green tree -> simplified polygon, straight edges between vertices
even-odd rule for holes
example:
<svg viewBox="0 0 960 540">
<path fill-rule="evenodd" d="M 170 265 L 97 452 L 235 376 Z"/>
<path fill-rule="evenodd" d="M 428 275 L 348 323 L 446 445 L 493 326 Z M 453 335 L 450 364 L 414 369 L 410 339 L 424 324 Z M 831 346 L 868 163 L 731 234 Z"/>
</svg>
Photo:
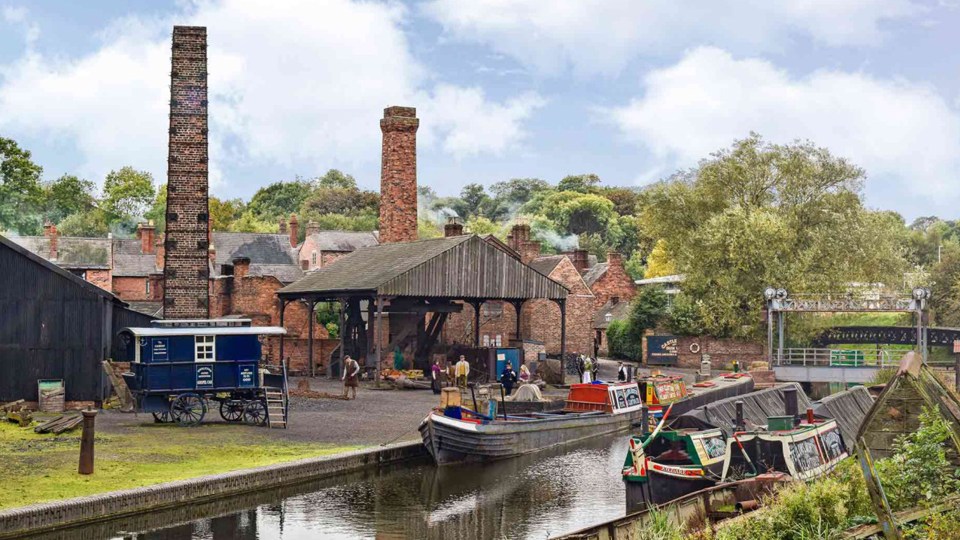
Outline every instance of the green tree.
<svg viewBox="0 0 960 540">
<path fill-rule="evenodd" d="M 61 221 L 58 226 L 59 231 L 63 236 L 84 237 L 105 237 L 110 231 L 110 226 L 108 217 L 102 210 L 94 209 L 85 212 L 75 213 L 70 215 Z"/>
<path fill-rule="evenodd" d="M 216 197 L 209 197 L 209 214 L 211 230 L 218 231 L 225 231 L 229 230 L 233 222 L 239 219 L 244 213 L 246 206 L 242 199 L 222 200 Z"/>
<path fill-rule="evenodd" d="M 631 279 L 638 280 L 643 278 L 646 270 L 646 260 L 640 250 L 635 250 L 634 253 L 624 262 L 625 269 Z"/>
<path fill-rule="evenodd" d="M 271 221 L 265 221 L 260 219 L 255 215 L 251 211 L 247 210 L 237 219 L 229 225 L 229 231 L 234 232 L 254 232 L 265 233 L 276 232 L 277 228 L 277 224 Z"/>
<path fill-rule="evenodd" d="M 543 214 L 554 223 L 556 230 L 569 234 L 579 235 L 603 232 L 614 219 L 616 215 L 613 210 L 613 203 L 604 197 L 592 194 L 586 194 L 574 191 L 561 191 L 547 195 L 543 200 L 542 210 Z"/>
<path fill-rule="evenodd" d="M 766 144 L 755 134 L 704 160 L 696 170 L 649 189 L 640 221 L 646 235 L 664 240 L 667 258 L 673 261 L 677 272 L 686 275 L 684 290 L 699 301 L 703 329 L 715 336 L 759 337 L 763 290 L 766 286 L 776 285 L 794 293 L 844 290 L 849 282 L 899 283 L 905 266 L 900 243 L 902 224 L 890 212 L 870 212 L 861 202 L 864 171 L 808 142 L 785 145 Z"/>
<path fill-rule="evenodd" d="M 42 204 L 43 191 L 40 181 L 42 168 L 32 162 L 30 152 L 19 147 L 15 141 L 0 137 L 0 230 L 9 230 L 28 235 L 39 234 L 41 226 L 39 211 Z"/>
<path fill-rule="evenodd" d="M 557 191 L 574 191 L 582 193 L 593 193 L 600 183 L 600 179 L 598 175 L 592 174 L 571 175 L 565 177 L 557 183 Z"/>
<path fill-rule="evenodd" d="M 496 200 L 507 207 L 516 209 L 530 201 L 534 195 L 540 192 L 546 191 L 551 189 L 550 185 L 544 180 L 535 178 L 516 178 L 509 180 L 495 183 L 491 186 L 490 191 Z"/>
<path fill-rule="evenodd" d="M 647 266 L 643 278 L 653 278 L 667 276 L 676 274 L 676 269 L 674 263 L 669 257 L 665 242 L 662 239 L 657 241 L 647 260 Z"/>
<path fill-rule="evenodd" d="M 94 194 L 96 186 L 93 182 L 79 178 L 73 175 L 66 174 L 43 186 L 44 209 L 44 218 L 54 223 L 59 223 L 70 215 L 91 211 L 96 205 Z"/>
<path fill-rule="evenodd" d="M 495 234 L 500 231 L 500 226 L 484 216 L 474 216 L 465 223 L 466 230 L 473 234 L 483 235 L 490 234 Z"/>
<path fill-rule="evenodd" d="M 317 187 L 322 188 L 335 188 L 353 190 L 358 190 L 357 180 L 352 175 L 346 174 L 336 169 L 331 169 L 326 172 L 324 176 L 319 177 L 316 181 Z"/>
<path fill-rule="evenodd" d="M 137 170 L 129 166 L 107 173 L 103 188 L 104 194 L 100 207 L 106 212 L 111 223 L 120 221 L 131 222 L 141 219 L 155 201 L 156 194 L 153 184 L 153 177 L 149 172 Z"/>
<path fill-rule="evenodd" d="M 280 217 L 288 217 L 293 213 L 298 212 L 305 200 L 309 197 L 313 190 L 311 183 L 298 178 L 289 182 L 276 182 L 258 190 L 251 199 L 247 208 L 258 221 L 277 223 Z"/>
<path fill-rule="evenodd" d="M 144 218 L 151 222 L 155 225 L 157 233 L 163 233 L 165 230 L 166 204 L 167 196 L 167 186 L 165 182 L 158 189 L 153 202 L 149 210 L 144 214 Z"/>
</svg>

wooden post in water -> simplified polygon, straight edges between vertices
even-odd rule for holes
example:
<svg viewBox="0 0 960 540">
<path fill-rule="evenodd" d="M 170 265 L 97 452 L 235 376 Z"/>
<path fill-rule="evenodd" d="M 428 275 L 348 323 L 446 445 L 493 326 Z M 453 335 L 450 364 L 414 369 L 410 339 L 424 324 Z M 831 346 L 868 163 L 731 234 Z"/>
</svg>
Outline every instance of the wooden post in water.
<svg viewBox="0 0 960 540">
<path fill-rule="evenodd" d="M 79 474 L 88 475 L 94 473 L 94 451 L 95 429 L 95 418 L 97 414 L 97 410 L 86 410 L 82 411 L 83 417 L 79 466 L 78 470 Z"/>
</svg>

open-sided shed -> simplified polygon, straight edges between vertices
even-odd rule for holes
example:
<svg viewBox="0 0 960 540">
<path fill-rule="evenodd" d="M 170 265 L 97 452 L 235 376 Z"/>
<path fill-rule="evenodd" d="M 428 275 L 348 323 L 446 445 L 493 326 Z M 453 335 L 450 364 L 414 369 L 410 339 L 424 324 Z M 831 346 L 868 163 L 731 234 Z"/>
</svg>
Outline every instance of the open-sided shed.
<svg viewBox="0 0 960 540">
<path fill-rule="evenodd" d="M 381 354 L 378 346 L 368 347 L 367 343 L 383 344 L 382 321 L 385 310 L 391 315 L 391 323 L 405 328 L 392 328 L 395 334 L 418 332 L 417 359 L 422 358 L 436 340 L 449 313 L 460 311 L 460 301 L 474 305 L 474 345 L 479 346 L 480 307 L 485 301 L 496 300 L 512 303 L 518 313 L 528 299 L 548 299 L 556 302 L 561 314 L 561 336 L 565 335 L 567 288 L 476 235 L 464 235 L 408 242 L 383 244 L 359 249 L 328 266 L 317 270 L 278 291 L 281 304 L 281 322 L 285 305 L 291 301 L 306 301 L 312 309 L 317 302 L 342 302 L 340 356 L 348 349 L 368 358 L 368 365 L 375 365 Z M 367 336 L 371 329 L 362 319 L 362 303 L 368 306 L 368 320 L 377 322 L 371 340 Z M 310 328 L 310 366 L 313 362 L 311 323 Z M 517 337 L 520 333 L 519 316 L 517 318 Z"/>
</svg>

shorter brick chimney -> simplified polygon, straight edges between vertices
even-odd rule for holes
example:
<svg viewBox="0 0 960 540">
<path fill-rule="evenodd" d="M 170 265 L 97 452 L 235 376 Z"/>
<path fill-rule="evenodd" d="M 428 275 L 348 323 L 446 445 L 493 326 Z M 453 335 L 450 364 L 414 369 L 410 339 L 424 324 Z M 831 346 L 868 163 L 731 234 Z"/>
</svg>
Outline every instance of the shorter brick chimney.
<svg viewBox="0 0 960 540">
<path fill-rule="evenodd" d="M 517 222 L 512 228 L 511 234 L 508 237 L 508 241 L 510 242 L 510 246 L 517 251 L 521 251 L 524 243 L 529 242 L 530 238 L 530 225 L 524 222 Z"/>
<path fill-rule="evenodd" d="M 577 248 L 568 254 L 574 266 L 580 274 L 584 274 L 588 270 L 589 264 L 589 250 Z"/>
<path fill-rule="evenodd" d="M 156 267 L 160 272 L 164 272 L 165 251 L 164 234 L 160 233 L 155 241 L 155 263 Z"/>
<path fill-rule="evenodd" d="M 299 243 L 298 240 L 299 225 L 295 214 L 291 214 L 289 222 L 289 234 L 291 247 L 297 247 Z"/>
<path fill-rule="evenodd" d="M 460 236 L 464 234 L 464 228 L 462 223 L 460 223 L 459 219 L 455 217 L 449 217 L 444 227 L 444 237 Z"/>
<path fill-rule="evenodd" d="M 517 250 L 520 254 L 521 260 L 524 264 L 528 264 L 540 256 L 541 246 L 539 242 L 533 241 L 526 241 Z"/>
<path fill-rule="evenodd" d="M 56 260 L 58 256 L 58 236 L 59 234 L 57 230 L 56 225 L 48 222 L 43 226 L 44 235 L 49 239 L 49 250 L 48 255 L 50 260 Z"/>
<path fill-rule="evenodd" d="M 312 220 L 307 223 L 306 230 L 306 236 L 310 236 L 319 232 L 319 224 Z"/>
<path fill-rule="evenodd" d="M 141 242 L 141 254 L 154 254 L 155 238 L 155 231 L 156 229 L 152 221 L 144 223 L 139 223 L 137 227 L 137 238 L 139 238 Z"/>
<path fill-rule="evenodd" d="M 235 279 L 246 277 L 249 272 L 250 258 L 241 256 L 242 257 L 235 257 L 232 261 L 234 268 L 234 272 L 233 274 Z"/>
<path fill-rule="evenodd" d="M 620 270 L 624 270 L 622 255 L 618 252 L 612 251 L 607 252 L 607 262 L 610 268 L 619 268 Z"/>
</svg>

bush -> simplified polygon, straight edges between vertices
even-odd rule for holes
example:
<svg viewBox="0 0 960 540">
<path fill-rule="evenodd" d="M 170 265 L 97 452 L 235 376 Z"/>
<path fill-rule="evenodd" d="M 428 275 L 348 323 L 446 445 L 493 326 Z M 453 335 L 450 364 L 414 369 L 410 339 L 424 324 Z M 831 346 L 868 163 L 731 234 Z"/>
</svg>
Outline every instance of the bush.
<svg viewBox="0 0 960 540">
<path fill-rule="evenodd" d="M 610 323 L 607 330 L 607 334 L 609 353 L 612 357 L 633 360 L 639 359 L 641 349 L 641 344 L 631 341 L 627 331 L 628 321 L 616 320 Z"/>
</svg>

